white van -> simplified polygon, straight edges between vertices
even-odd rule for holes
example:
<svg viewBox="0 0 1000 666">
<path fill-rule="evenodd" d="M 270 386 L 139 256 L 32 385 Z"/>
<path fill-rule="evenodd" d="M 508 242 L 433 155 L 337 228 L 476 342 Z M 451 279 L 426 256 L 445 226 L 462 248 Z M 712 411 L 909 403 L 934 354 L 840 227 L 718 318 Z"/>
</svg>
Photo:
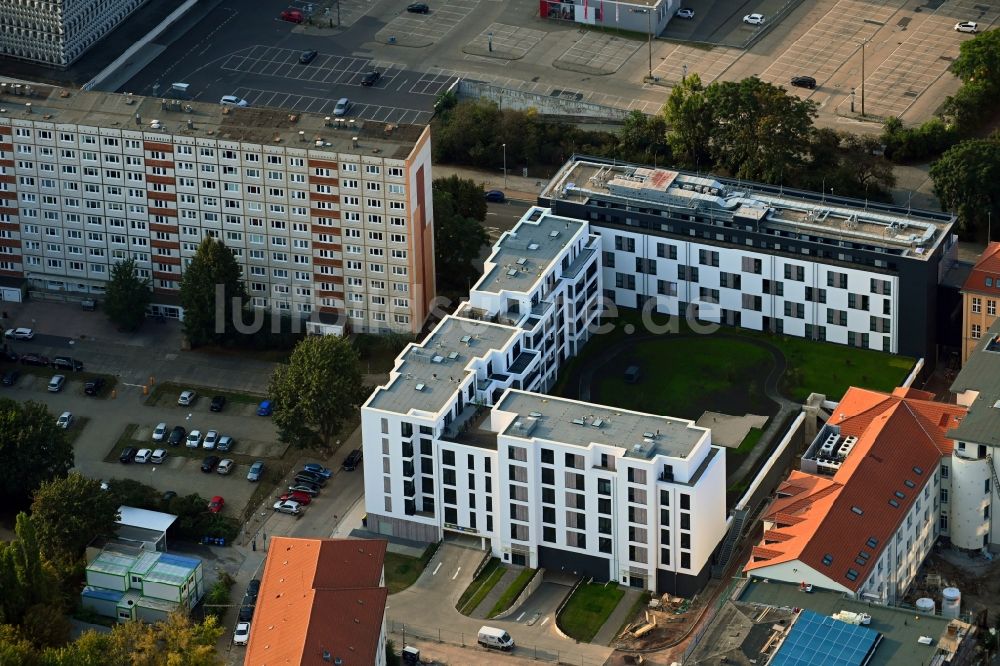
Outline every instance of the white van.
<svg viewBox="0 0 1000 666">
<path fill-rule="evenodd" d="M 515 643 L 509 633 L 502 629 L 486 626 L 480 628 L 478 635 L 478 643 L 483 647 L 505 651 L 510 651 L 515 647 Z"/>
</svg>

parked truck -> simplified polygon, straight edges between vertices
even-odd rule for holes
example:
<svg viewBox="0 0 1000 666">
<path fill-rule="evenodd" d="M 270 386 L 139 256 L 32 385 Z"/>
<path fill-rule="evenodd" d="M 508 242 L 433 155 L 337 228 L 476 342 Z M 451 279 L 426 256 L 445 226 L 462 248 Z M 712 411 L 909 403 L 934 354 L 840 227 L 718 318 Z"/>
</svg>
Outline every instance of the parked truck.
<svg viewBox="0 0 1000 666">
<path fill-rule="evenodd" d="M 872 619 L 870 615 L 866 613 L 858 613 L 842 610 L 832 615 L 832 618 L 849 624 L 860 625 L 869 625 Z"/>
<path fill-rule="evenodd" d="M 510 651 L 515 647 L 515 643 L 507 631 L 497 628 L 486 626 L 480 628 L 478 635 L 478 643 L 483 647 L 505 651 Z"/>
</svg>

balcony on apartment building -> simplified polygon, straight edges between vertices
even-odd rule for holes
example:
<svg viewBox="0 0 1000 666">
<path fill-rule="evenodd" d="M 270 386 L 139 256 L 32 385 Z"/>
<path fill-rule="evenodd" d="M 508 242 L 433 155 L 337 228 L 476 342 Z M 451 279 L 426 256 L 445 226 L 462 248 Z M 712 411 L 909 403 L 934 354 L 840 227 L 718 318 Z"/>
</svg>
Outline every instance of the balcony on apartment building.
<svg viewBox="0 0 1000 666">
<path fill-rule="evenodd" d="M 482 427 L 483 423 L 489 418 L 491 411 L 489 406 L 474 404 L 467 404 L 454 420 L 446 426 L 441 436 L 442 440 L 458 443 L 491 450 L 497 450 L 497 434 Z"/>
</svg>

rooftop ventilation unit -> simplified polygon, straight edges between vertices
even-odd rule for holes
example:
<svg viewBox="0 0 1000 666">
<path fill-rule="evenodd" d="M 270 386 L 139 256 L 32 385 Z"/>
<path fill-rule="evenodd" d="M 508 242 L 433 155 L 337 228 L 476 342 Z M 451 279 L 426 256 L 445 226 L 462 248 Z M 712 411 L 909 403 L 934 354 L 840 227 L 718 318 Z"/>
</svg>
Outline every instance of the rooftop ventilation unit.
<svg viewBox="0 0 1000 666">
<path fill-rule="evenodd" d="M 539 418 L 543 416 L 543 414 L 539 412 L 535 411 L 529 412 L 529 416 L 533 418 Z"/>
<path fill-rule="evenodd" d="M 604 425 L 605 421 L 603 419 L 597 418 L 591 424 L 592 427 L 596 428 L 600 428 Z"/>
<path fill-rule="evenodd" d="M 456 360 L 458 357 L 458 353 L 454 351 L 453 351 L 448 354 L 448 358 L 451 360 Z"/>
<path fill-rule="evenodd" d="M 527 263 L 527 259 L 523 257 L 521 257 L 516 260 L 516 264 L 519 266 L 523 266 Z"/>
<path fill-rule="evenodd" d="M 540 246 L 536 243 L 529 243 L 527 247 L 528 250 L 538 250 Z"/>
<path fill-rule="evenodd" d="M 518 274 L 518 270 L 514 268 L 510 268 L 506 273 L 508 277 L 513 277 L 517 275 Z"/>
<path fill-rule="evenodd" d="M 443 362 L 444 361 L 444 357 L 439 355 L 436 355 L 431 358 L 432 363 L 436 363 L 439 364 Z"/>
<path fill-rule="evenodd" d="M 651 432 L 646 432 L 642 434 L 645 439 L 653 439 L 655 436 L 655 434 Z"/>
<path fill-rule="evenodd" d="M 416 384 L 415 389 L 417 391 L 423 391 L 425 387 L 425 384 L 421 383 L 417 383 L 419 384 Z"/>
<path fill-rule="evenodd" d="M 549 237 L 552 238 L 557 238 L 560 234 L 559 230 L 554 230 L 550 232 Z"/>
<path fill-rule="evenodd" d="M 466 335 L 462 337 L 460 341 L 463 343 L 468 345 L 471 341 L 472 340 L 471 336 L 467 335 Z"/>
<path fill-rule="evenodd" d="M 572 423 L 578 425 L 582 426 L 586 424 L 586 423 L 585 419 L 581 418 L 577 418 L 572 420 Z"/>
<path fill-rule="evenodd" d="M 643 445 L 641 444 L 635 444 L 633 447 L 633 451 L 637 453 L 641 453 L 643 450 Z"/>
</svg>

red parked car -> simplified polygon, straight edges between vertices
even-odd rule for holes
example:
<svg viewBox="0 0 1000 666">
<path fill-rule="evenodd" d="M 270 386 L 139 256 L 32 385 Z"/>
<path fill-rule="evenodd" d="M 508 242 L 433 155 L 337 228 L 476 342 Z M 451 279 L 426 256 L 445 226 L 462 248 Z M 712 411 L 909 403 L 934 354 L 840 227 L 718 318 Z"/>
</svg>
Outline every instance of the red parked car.
<svg viewBox="0 0 1000 666">
<path fill-rule="evenodd" d="M 299 24 L 304 22 L 305 18 L 301 11 L 293 9 L 289 9 L 281 12 L 280 17 L 281 20 Z"/>
<path fill-rule="evenodd" d="M 208 511 L 212 513 L 220 513 L 224 506 L 225 502 L 223 496 L 214 496 L 210 501 L 208 505 Z"/>
<path fill-rule="evenodd" d="M 311 502 L 312 498 L 311 496 L 304 492 L 298 491 L 293 491 L 282 494 L 279 499 L 282 501 L 292 501 L 297 502 L 302 505 L 307 505 Z"/>
</svg>

